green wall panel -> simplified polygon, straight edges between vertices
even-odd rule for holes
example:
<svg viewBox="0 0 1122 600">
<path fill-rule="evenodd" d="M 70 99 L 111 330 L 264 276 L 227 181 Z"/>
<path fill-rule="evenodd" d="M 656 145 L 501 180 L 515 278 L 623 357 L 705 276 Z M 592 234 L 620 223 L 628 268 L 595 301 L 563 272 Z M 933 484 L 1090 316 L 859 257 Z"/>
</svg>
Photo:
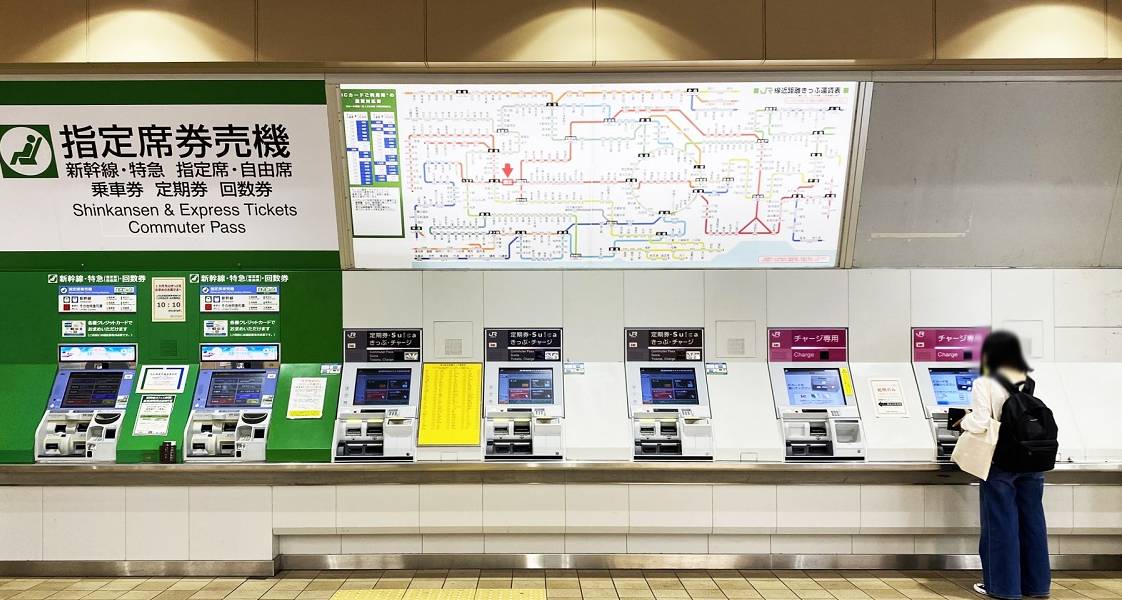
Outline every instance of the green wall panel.
<svg viewBox="0 0 1122 600">
<path fill-rule="evenodd" d="M 266 454 L 267 462 L 330 462 L 332 454 L 331 449 L 341 376 L 337 374 L 321 375 L 321 363 L 311 364 L 283 364 L 279 376 L 276 402 L 274 403 Z M 297 377 L 326 377 L 328 381 L 324 399 L 323 417 L 317 419 L 285 419 L 293 380 Z"/>
</svg>

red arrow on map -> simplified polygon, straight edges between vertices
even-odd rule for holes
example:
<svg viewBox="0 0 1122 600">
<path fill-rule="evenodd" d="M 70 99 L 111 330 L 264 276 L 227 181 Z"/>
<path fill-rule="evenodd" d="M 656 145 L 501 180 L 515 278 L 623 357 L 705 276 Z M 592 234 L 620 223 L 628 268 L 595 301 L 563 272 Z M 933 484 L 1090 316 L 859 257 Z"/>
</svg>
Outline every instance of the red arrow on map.
<svg viewBox="0 0 1122 600">
<path fill-rule="evenodd" d="M 510 177 L 511 174 L 513 170 L 510 164 L 506 163 L 505 165 L 504 163 L 503 171 L 505 176 Z"/>
</svg>

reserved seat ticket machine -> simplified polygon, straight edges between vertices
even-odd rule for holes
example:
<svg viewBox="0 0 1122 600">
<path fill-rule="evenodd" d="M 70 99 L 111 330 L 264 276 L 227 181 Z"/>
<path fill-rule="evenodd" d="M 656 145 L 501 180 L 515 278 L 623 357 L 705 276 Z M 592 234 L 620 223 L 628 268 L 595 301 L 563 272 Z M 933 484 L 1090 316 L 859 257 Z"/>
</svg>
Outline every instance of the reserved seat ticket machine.
<svg viewBox="0 0 1122 600">
<path fill-rule="evenodd" d="M 65 344 L 58 347 L 58 369 L 46 410 L 36 432 L 36 462 L 116 462 L 117 441 L 129 397 L 133 389 L 137 363 L 137 346 L 133 344 Z"/>
<path fill-rule="evenodd" d="M 636 460 L 663 459 L 711 460 L 713 456 L 713 436 L 704 362 L 703 328 L 627 328 L 625 332 L 626 386 L 634 440 L 634 456 Z"/>
<path fill-rule="evenodd" d="M 768 328 L 769 366 L 775 405 L 785 443 L 787 460 L 827 460 L 836 459 L 865 460 L 865 445 L 862 425 L 847 359 L 847 328 Z"/>
<path fill-rule="evenodd" d="M 952 408 L 969 409 L 973 383 L 978 376 L 981 346 L 989 331 L 989 327 L 959 327 L 955 328 L 912 328 L 912 361 L 920 395 L 936 441 L 937 456 L 938 460 L 949 460 L 959 437 L 960 433 L 949 428 L 948 411 Z"/>
<path fill-rule="evenodd" d="M 562 330 L 558 328 L 529 328 L 519 329 L 489 328 L 484 330 L 485 347 L 484 402 L 485 460 L 558 459 L 563 458 L 564 402 L 562 361 Z"/>
<path fill-rule="evenodd" d="M 265 460 L 267 435 L 277 385 L 280 363 L 280 344 L 201 344 L 200 369 L 193 398 L 192 408 L 185 432 L 184 461 L 235 462 L 257 462 Z"/>
<path fill-rule="evenodd" d="M 421 329 L 345 329 L 344 334 L 344 361 L 333 447 L 333 462 L 390 461 L 412 461 L 416 453 L 416 431 L 421 383 Z"/>
</svg>

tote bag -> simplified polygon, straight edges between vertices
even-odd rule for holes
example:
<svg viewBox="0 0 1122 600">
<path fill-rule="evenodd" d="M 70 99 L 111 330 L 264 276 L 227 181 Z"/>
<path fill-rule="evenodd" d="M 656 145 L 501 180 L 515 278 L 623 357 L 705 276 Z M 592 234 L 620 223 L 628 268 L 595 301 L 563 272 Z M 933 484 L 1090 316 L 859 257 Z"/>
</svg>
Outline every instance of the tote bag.
<svg viewBox="0 0 1122 600">
<path fill-rule="evenodd" d="M 960 436 L 951 455 L 951 460 L 959 466 L 962 470 L 983 480 L 987 479 L 992 463 L 993 457 L 999 437 L 1001 423 L 991 417 L 994 413 L 991 399 L 991 415 L 987 429 L 984 433 L 963 432 Z"/>
</svg>

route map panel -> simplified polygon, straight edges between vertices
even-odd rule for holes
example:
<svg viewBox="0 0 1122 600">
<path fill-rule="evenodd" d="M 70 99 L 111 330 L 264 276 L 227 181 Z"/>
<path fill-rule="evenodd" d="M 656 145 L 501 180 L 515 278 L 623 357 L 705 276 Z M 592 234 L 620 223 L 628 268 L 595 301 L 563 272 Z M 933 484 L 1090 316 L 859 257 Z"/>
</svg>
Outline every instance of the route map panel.
<svg viewBox="0 0 1122 600">
<path fill-rule="evenodd" d="M 356 266 L 360 268 L 765 268 L 834 266 L 837 260 L 857 88 L 854 82 L 477 84 L 342 84 L 340 95 Z"/>
</svg>

